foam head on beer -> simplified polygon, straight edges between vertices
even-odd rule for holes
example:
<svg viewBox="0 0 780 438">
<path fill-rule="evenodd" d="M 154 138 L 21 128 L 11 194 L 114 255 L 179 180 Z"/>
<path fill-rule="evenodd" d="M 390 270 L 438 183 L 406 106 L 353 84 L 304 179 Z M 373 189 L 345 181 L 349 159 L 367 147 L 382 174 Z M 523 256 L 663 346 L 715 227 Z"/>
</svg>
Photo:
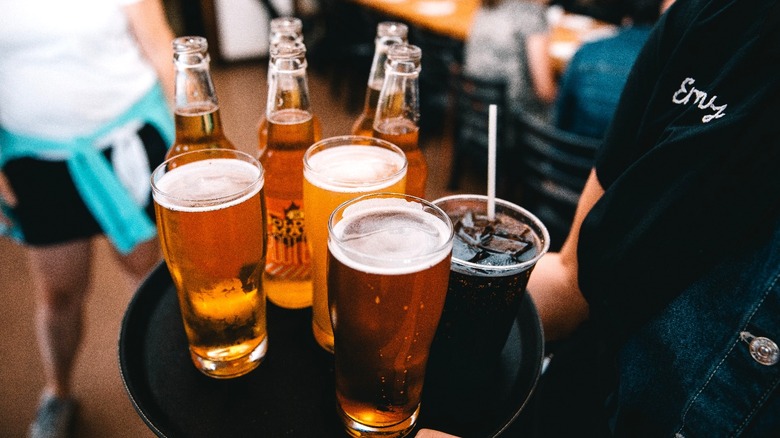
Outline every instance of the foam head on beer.
<svg viewBox="0 0 780 438">
<path fill-rule="evenodd" d="M 359 193 L 371 191 L 373 187 L 382 188 L 404 177 L 405 173 L 400 172 L 406 165 L 404 158 L 395 151 L 381 147 L 365 145 L 344 145 L 327 149 L 307 157 L 308 169 L 305 169 L 306 178 L 314 184 L 331 191 L 338 192 L 354 192 Z"/>
<path fill-rule="evenodd" d="M 451 232 L 444 223 L 425 213 L 423 205 L 401 199 L 386 198 L 384 199 L 369 199 L 350 206 L 343 211 L 343 219 L 333 228 L 333 234 L 339 238 L 342 243 L 341 249 L 330 245 L 331 252 L 344 263 L 358 270 L 383 274 L 394 275 L 418 271 L 436 263 L 448 255 L 451 247 L 446 245 L 450 238 Z"/>
</svg>

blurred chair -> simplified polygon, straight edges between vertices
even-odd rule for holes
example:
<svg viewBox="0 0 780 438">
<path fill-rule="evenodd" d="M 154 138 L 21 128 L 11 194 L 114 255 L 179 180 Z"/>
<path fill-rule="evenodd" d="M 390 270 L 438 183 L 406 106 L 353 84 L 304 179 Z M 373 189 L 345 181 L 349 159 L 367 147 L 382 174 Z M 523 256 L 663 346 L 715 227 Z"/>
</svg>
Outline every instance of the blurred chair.
<svg viewBox="0 0 780 438">
<path fill-rule="evenodd" d="M 486 80 L 473 77 L 459 71 L 455 71 L 452 79 L 450 104 L 453 147 L 448 187 L 452 192 L 459 189 L 460 179 L 467 166 L 486 174 L 488 151 L 489 106 L 494 103 L 497 107 L 497 151 L 496 188 L 498 196 L 505 197 L 509 186 L 510 176 L 513 171 L 511 167 L 514 143 L 511 114 L 506 101 L 507 83 L 503 80 Z"/>
<path fill-rule="evenodd" d="M 547 227 L 551 236 L 551 251 L 558 250 L 568 234 L 581 191 L 587 179 L 593 164 L 595 152 L 601 143 L 600 139 L 585 137 L 558 129 L 551 125 L 528 117 L 518 116 L 515 123 L 519 158 L 520 156 L 519 171 L 522 197 L 521 205 L 536 215 Z"/>
<path fill-rule="evenodd" d="M 419 79 L 420 93 L 420 135 L 439 136 L 444 130 L 449 100 L 450 86 L 454 73 L 460 70 L 463 62 L 463 41 L 447 36 L 434 33 L 419 26 L 410 25 L 409 32 L 409 43 L 419 46 L 422 51 L 422 66 Z"/>
</svg>

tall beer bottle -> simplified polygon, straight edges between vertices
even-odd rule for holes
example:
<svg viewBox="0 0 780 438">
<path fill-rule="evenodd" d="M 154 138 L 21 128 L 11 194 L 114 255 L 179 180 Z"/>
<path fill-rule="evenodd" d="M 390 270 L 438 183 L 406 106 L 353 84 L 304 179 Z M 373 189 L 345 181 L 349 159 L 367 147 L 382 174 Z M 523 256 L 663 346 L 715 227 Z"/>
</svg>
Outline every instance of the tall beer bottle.
<svg viewBox="0 0 780 438">
<path fill-rule="evenodd" d="M 380 92 L 384 83 L 385 75 L 385 64 L 387 60 L 387 51 L 392 44 L 407 43 L 408 28 L 405 24 L 394 22 L 380 22 L 377 27 L 377 34 L 375 40 L 375 51 L 369 75 L 363 110 L 353 125 L 351 134 L 358 135 L 371 136 L 373 133 L 373 124 Z"/>
<path fill-rule="evenodd" d="M 265 170 L 265 194 L 267 202 L 268 240 L 268 251 L 264 282 L 268 299 L 276 305 L 287 308 L 302 308 L 312 305 L 312 288 L 310 270 L 310 255 L 306 239 L 303 197 L 303 156 L 308 147 L 320 139 L 314 128 L 316 118 L 310 108 L 305 45 L 299 41 L 281 41 L 271 48 L 269 67 L 271 71 L 266 112 L 268 123 L 268 143 L 260 158 Z"/>
<path fill-rule="evenodd" d="M 406 193 L 424 199 L 428 173 L 427 162 L 418 144 L 419 134 L 419 76 L 421 68 L 421 49 L 415 45 L 405 44 L 396 44 L 389 47 L 383 86 L 379 96 L 377 109 L 373 126 L 373 136 L 394 143 L 404 151 L 408 160 Z"/>
<path fill-rule="evenodd" d="M 269 52 L 278 42 L 283 40 L 303 42 L 302 21 L 296 17 L 278 17 L 270 20 L 269 43 Z M 263 113 L 258 123 L 258 156 L 262 155 L 267 145 L 268 125 L 265 113 Z M 270 67 L 270 56 L 269 58 L 269 67 L 267 73 L 267 83 L 271 82 L 272 69 Z"/>
<path fill-rule="evenodd" d="M 175 140 L 173 145 L 167 152 L 167 158 L 189 151 L 211 148 L 222 148 L 237 149 L 224 135 L 217 96 L 211 76 L 207 39 L 199 36 L 185 36 L 173 39 L 173 59 L 175 70 Z"/>
</svg>

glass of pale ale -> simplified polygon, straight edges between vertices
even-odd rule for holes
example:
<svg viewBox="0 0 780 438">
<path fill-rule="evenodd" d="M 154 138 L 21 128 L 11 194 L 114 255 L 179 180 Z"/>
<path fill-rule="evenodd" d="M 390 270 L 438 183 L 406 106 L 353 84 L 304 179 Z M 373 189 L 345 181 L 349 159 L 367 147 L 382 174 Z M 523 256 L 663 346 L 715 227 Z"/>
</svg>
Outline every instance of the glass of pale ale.
<svg viewBox="0 0 780 438">
<path fill-rule="evenodd" d="M 254 157 L 236 150 L 208 149 L 181 154 L 166 161 L 152 173 L 152 185 L 159 235 L 165 260 L 177 290 L 182 317 L 192 359 L 197 369 L 213 378 L 231 378 L 245 374 L 257 367 L 264 357 L 267 349 L 266 314 L 266 297 L 261 284 L 266 252 L 264 181 L 264 169 Z"/>
<path fill-rule="evenodd" d="M 314 336 L 320 346 L 329 352 L 333 352 L 333 333 L 328 308 L 326 267 L 328 250 L 328 219 L 335 208 L 345 201 L 364 194 L 379 192 L 405 192 L 407 161 L 404 153 L 399 147 L 386 141 L 370 137 L 356 136 L 339 136 L 322 140 L 312 145 L 306 152 L 303 159 L 304 169 L 304 200 L 308 238 L 312 260 L 313 304 L 313 318 L 312 325 Z"/>
<path fill-rule="evenodd" d="M 500 199 L 495 199 L 493 219 L 489 217 L 487 195 L 463 194 L 445 197 L 432 201 L 450 216 L 455 233 L 448 294 L 438 330 L 431 347 L 429 371 L 433 377 L 431 382 L 435 387 L 449 388 L 461 395 L 484 390 L 495 377 L 503 349 L 518 314 L 530 275 L 537 262 L 549 249 L 549 234 L 544 224 L 529 211 L 513 203 Z M 451 414 L 457 411 L 457 406 L 446 410 Z"/>
<path fill-rule="evenodd" d="M 417 420 L 429 351 L 441 314 L 447 290 L 453 235 L 452 222 L 442 210 L 423 199 L 396 193 L 376 193 L 362 196 L 341 204 L 332 214 L 328 222 L 329 240 L 328 293 L 330 312 L 335 338 L 335 382 L 338 411 L 348 435 L 356 437 L 403 437 L 411 431 Z"/>
</svg>

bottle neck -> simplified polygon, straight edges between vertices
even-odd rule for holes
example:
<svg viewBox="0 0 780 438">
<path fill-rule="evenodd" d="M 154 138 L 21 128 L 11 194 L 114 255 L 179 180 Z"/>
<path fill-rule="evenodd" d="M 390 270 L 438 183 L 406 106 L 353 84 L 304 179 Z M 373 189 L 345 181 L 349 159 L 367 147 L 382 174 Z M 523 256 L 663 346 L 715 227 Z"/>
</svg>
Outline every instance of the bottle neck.
<svg viewBox="0 0 780 438">
<path fill-rule="evenodd" d="M 307 65 L 305 57 L 305 46 L 299 42 L 282 41 L 271 49 L 270 74 L 268 97 L 266 108 L 266 118 L 268 123 L 267 148 L 273 150 L 306 150 L 315 140 L 314 119 L 310 105 L 307 75 Z"/>
<path fill-rule="evenodd" d="M 214 86 L 208 68 L 202 69 L 185 68 L 176 70 L 175 95 L 175 113 L 189 115 L 213 112 L 219 109 L 218 102 Z"/>
<path fill-rule="evenodd" d="M 210 137 L 222 135 L 222 128 L 218 102 L 208 69 L 194 68 L 176 69 L 176 95 L 175 118 L 178 133 L 189 138 Z"/>
<path fill-rule="evenodd" d="M 216 92 L 210 72 L 208 55 L 190 53 L 174 57 L 175 75 L 175 112 L 189 115 L 212 112 L 218 110 L 218 102 Z"/>
<path fill-rule="evenodd" d="M 175 112 L 175 120 L 177 141 L 184 142 L 189 142 L 196 141 L 201 142 L 208 138 L 220 137 L 224 136 L 219 109 L 214 109 L 216 110 L 198 113 L 187 113 Z"/>
<path fill-rule="evenodd" d="M 377 108 L 375 115 L 375 125 L 387 119 L 404 119 L 418 126 L 420 116 L 419 109 L 419 70 L 415 70 L 411 72 L 389 68 L 386 72 L 386 76 L 378 99 Z"/>
<path fill-rule="evenodd" d="M 294 43 L 282 42 L 274 48 L 269 64 L 269 80 L 266 110 L 266 116 L 270 119 L 272 114 L 281 111 L 294 109 L 309 112 L 311 108 L 309 96 L 307 73 L 307 66 L 304 49 L 299 49 L 304 45 L 300 43 Z"/>
<path fill-rule="evenodd" d="M 418 74 L 399 73 L 394 71 L 387 71 L 384 85 L 380 94 L 373 123 L 373 136 L 392 142 L 408 153 L 418 148 L 419 114 L 419 95 Z"/>
<path fill-rule="evenodd" d="M 302 22 L 299 18 L 293 17 L 280 17 L 270 20 L 270 29 L 269 40 L 271 47 L 282 40 L 286 40 L 303 42 L 303 27 Z"/>
<path fill-rule="evenodd" d="M 189 137 L 203 137 L 221 135 L 222 131 L 217 96 L 210 70 L 210 60 L 207 50 L 207 41 L 201 37 L 181 37 L 174 40 L 175 96 L 175 114 L 177 129 L 177 135 L 185 135 Z"/>
<path fill-rule="evenodd" d="M 372 62 L 368 82 L 368 88 L 371 89 L 381 90 L 385 76 L 385 67 L 388 58 L 387 56 L 389 47 L 394 44 L 400 44 L 405 42 L 405 39 L 397 36 L 381 36 L 376 39 L 374 56 Z"/>
</svg>

